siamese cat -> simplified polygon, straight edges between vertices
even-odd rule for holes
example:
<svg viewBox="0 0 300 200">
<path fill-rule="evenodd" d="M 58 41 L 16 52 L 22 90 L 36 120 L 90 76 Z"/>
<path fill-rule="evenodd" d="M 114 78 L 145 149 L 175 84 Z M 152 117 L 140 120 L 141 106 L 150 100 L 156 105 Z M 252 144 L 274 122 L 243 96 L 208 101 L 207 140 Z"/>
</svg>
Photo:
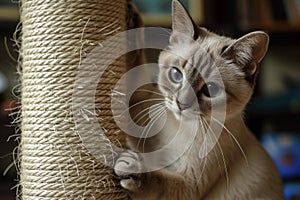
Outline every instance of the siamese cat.
<svg viewBox="0 0 300 200">
<path fill-rule="evenodd" d="M 267 34 L 260 31 L 252 32 L 237 39 L 218 35 L 196 25 L 188 13 L 178 0 L 172 0 L 172 30 L 169 46 L 159 54 L 159 71 L 157 84 L 143 87 L 131 100 L 131 113 L 137 124 L 142 126 L 149 122 L 150 117 L 161 117 L 164 111 L 167 116 L 167 121 L 159 133 L 150 137 L 137 138 L 128 136 L 128 145 L 131 150 L 120 153 L 115 165 L 115 173 L 120 179 L 120 184 L 128 193 L 132 200 L 194 200 L 207 199 L 226 200 L 267 199 L 271 200 L 284 199 L 280 177 L 271 159 L 251 132 L 246 126 L 243 120 L 245 107 L 252 95 L 260 64 L 267 51 L 269 39 Z M 147 154 L 163 148 L 167 149 L 151 157 Z M 149 110 L 152 110 L 152 114 L 146 115 Z"/>
</svg>

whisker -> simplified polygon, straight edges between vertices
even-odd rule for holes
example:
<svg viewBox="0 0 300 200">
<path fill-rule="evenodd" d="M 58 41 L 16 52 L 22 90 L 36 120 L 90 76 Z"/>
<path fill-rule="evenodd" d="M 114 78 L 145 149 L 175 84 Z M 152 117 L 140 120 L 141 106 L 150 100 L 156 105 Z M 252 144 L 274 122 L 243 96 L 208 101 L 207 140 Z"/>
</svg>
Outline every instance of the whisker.
<svg viewBox="0 0 300 200">
<path fill-rule="evenodd" d="M 156 118 L 160 113 L 160 111 L 161 107 L 157 107 L 159 108 L 156 108 L 156 110 L 154 114 L 155 118 L 155 119 L 156 120 L 151 122 L 151 118 L 149 121 L 148 119 L 148 123 L 152 122 L 151 123 L 149 128 L 149 124 L 147 124 L 141 135 L 141 136 L 137 144 L 137 148 L 139 146 L 141 141 L 144 140 L 143 145 L 143 151 L 145 148 L 146 137 L 150 131 L 151 127 L 154 125 L 157 120 L 157 118 Z"/>
<path fill-rule="evenodd" d="M 205 135 L 206 131 L 203 123 L 202 121 L 200 116 L 200 118 L 201 128 L 204 134 L 204 138 L 202 146 L 203 144 L 204 146 L 204 150 L 206 155 L 207 154 L 207 150 L 206 141 L 205 143 L 206 139 L 206 133 Z M 200 178 L 197 182 L 197 186 L 199 184 L 199 180 L 200 182 L 202 175 L 203 177 L 205 167 L 206 165 L 207 159 L 205 155 L 204 160 L 203 166 L 200 173 Z"/>
<path fill-rule="evenodd" d="M 139 105 L 143 103 L 145 103 L 153 101 L 153 102 L 156 101 L 163 101 L 166 99 L 160 98 L 155 98 L 151 99 L 147 99 L 142 101 L 140 101 L 130 106 L 118 115 L 121 116 L 126 112 L 132 108 Z"/>
<path fill-rule="evenodd" d="M 140 137 L 138 142 L 136 146 L 137 146 L 137 148 L 139 147 L 141 140 L 146 140 L 146 138 L 144 136 L 145 130 L 147 130 L 147 129 L 148 124 L 147 124 L 147 126 L 146 126 L 141 134 L 141 137 Z M 163 108 L 164 108 L 164 106 L 160 106 L 158 105 L 157 107 L 153 109 L 154 111 L 154 116 L 158 115 L 156 114 L 159 113 L 160 113 L 160 109 Z M 145 122 L 147 122 L 146 120 L 142 125 L 143 127 L 145 124 Z M 151 118 L 150 120 L 147 121 L 149 122 L 147 123 L 151 122 Z M 151 123 L 152 124 L 154 122 Z"/>
<path fill-rule="evenodd" d="M 114 96 L 111 96 L 112 100 L 117 101 L 117 102 L 122 104 L 125 105 L 127 104 L 123 101 L 122 101 L 118 98 Z"/>
<path fill-rule="evenodd" d="M 116 95 L 122 96 L 126 96 L 126 94 L 117 90 L 111 90 L 111 92 L 110 96 L 118 96 Z"/>
<path fill-rule="evenodd" d="M 136 115 L 135 116 L 129 124 L 129 126 L 134 123 L 136 123 L 136 124 L 140 122 L 145 116 L 149 115 L 149 112 L 146 111 L 152 107 L 148 107 L 142 110 Z M 158 110 L 161 108 L 159 107 L 164 107 L 164 104 L 162 103 L 158 103 L 160 104 L 156 104 L 152 106 L 153 110 L 153 111 Z M 140 126 L 144 127 L 145 125 L 146 124 L 150 122 L 152 120 L 148 118 L 148 119 L 145 120 Z M 137 143 L 136 147 L 137 149 L 140 143 L 143 138 L 143 137 L 142 135 L 139 139 L 138 143 Z M 143 115 L 140 118 L 140 116 L 142 113 Z"/>
<path fill-rule="evenodd" d="M 214 147 L 213 149 L 214 153 L 219 167 L 220 172 L 222 173 L 222 169 L 221 164 L 217 155 L 217 151 Z M 204 116 L 201 117 L 200 115 L 201 123 L 202 124 L 203 124 L 202 120 L 205 120 Z"/>
<path fill-rule="evenodd" d="M 140 121 L 141 120 L 150 113 L 146 111 L 150 109 L 148 106 L 147 108 L 146 108 L 142 110 L 133 117 L 135 118 L 132 118 L 132 122 L 130 123 L 134 123 L 138 124 Z M 142 115 L 141 117 L 139 116 Z"/>
<path fill-rule="evenodd" d="M 220 144 L 218 140 L 214 134 L 214 132 L 210 126 L 209 126 L 208 122 L 204 119 L 204 123 L 207 125 L 209 133 L 210 132 L 212 133 L 207 135 L 211 136 L 211 134 L 213 135 L 214 139 L 215 139 L 221 154 L 224 166 L 224 169 L 226 178 L 227 188 L 229 184 L 229 179 L 227 166 L 226 163 L 224 154 Z M 211 141 L 213 141 L 212 139 L 211 137 Z"/>
<path fill-rule="evenodd" d="M 161 93 L 150 90 L 144 89 L 139 89 L 135 91 L 138 92 L 147 92 L 152 93 L 163 97 L 167 97 L 162 94 Z"/>
<path fill-rule="evenodd" d="M 157 116 L 156 114 L 155 119 L 149 127 L 147 133 L 146 132 L 146 137 L 147 137 L 151 129 L 154 125 L 160 118 L 165 112 L 165 110 L 162 106 L 162 110 L 159 110 Z M 143 146 L 143 151 L 145 151 L 145 147 L 146 139 L 144 139 Z"/>
<path fill-rule="evenodd" d="M 247 167 L 249 163 L 248 164 L 248 160 L 244 151 L 240 144 L 234 135 L 229 131 L 227 127 L 218 120 L 212 116 L 211 116 L 214 121 L 223 128 L 224 128 L 224 129 L 234 140 L 241 152 L 245 160 Z"/>
<path fill-rule="evenodd" d="M 157 101 L 163 101 L 166 99 L 160 98 L 151 98 L 153 99 L 148 99 L 140 101 L 128 107 L 128 109 L 130 109 L 134 107 L 143 103 L 151 102 L 154 101 L 152 102 Z"/>
<path fill-rule="evenodd" d="M 221 173 L 222 173 L 222 169 L 221 164 L 217 155 L 217 150 L 214 148 L 213 150 L 216 157 L 217 162 L 220 172 Z"/>
<path fill-rule="evenodd" d="M 143 136 L 144 130 L 141 134 L 141 136 L 138 141 L 136 146 L 137 150 L 140 144 L 141 140 L 145 140 L 145 138 L 143 138 Z M 141 125 L 143 127 L 147 126 L 144 124 L 148 124 L 151 120 L 151 118 L 149 118 L 145 120 Z M 137 123 L 147 115 L 149 114 L 147 113 L 145 114 L 134 123 Z M 150 107 L 149 107 L 144 110 L 150 109 Z M 158 108 L 160 107 L 156 108 L 154 109 L 160 109 Z"/>
<path fill-rule="evenodd" d="M 137 123 L 141 121 L 139 120 L 141 120 L 148 115 L 149 115 L 149 112 L 147 112 L 144 114 L 138 119 L 137 119 L 138 116 L 139 118 L 139 115 L 148 110 L 150 110 L 151 107 L 152 107 L 152 111 L 158 109 L 160 109 L 160 106 L 163 106 L 164 103 L 160 103 L 158 104 L 152 105 L 154 106 L 149 107 L 146 108 L 141 111 L 136 115 L 135 116 L 133 119 L 134 122 Z M 141 125 L 144 126 L 145 122 Z M 138 120 L 136 121 L 135 121 L 136 119 Z"/>
</svg>

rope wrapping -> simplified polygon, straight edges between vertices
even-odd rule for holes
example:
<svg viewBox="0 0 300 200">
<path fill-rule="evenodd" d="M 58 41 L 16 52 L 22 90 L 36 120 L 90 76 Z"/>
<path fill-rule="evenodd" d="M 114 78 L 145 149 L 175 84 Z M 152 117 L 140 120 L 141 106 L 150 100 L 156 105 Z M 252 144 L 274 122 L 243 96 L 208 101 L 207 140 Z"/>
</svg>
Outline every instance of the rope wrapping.
<svg viewBox="0 0 300 200">
<path fill-rule="evenodd" d="M 112 169 L 99 162 L 87 151 L 77 133 L 72 113 L 72 99 L 74 83 L 80 64 L 89 52 L 109 37 L 126 29 L 126 0 L 87 0 L 22 0 L 21 17 L 22 29 L 20 54 L 22 59 L 21 92 L 21 128 L 20 159 L 20 181 L 21 189 L 18 196 L 21 199 L 47 200 L 64 199 L 127 199 L 124 193 L 112 173 Z M 115 132 L 119 131 L 114 122 L 110 108 L 111 100 L 110 93 L 116 83 L 125 71 L 126 67 L 126 61 L 124 55 L 115 61 L 104 73 L 97 87 L 95 105 L 101 126 L 106 130 L 107 137 L 115 144 L 119 146 L 124 145 L 124 138 Z M 112 51 L 126 44 L 120 40 L 110 43 Z M 110 51 L 98 56 L 105 60 L 110 57 Z M 87 77 L 95 72 L 86 68 L 85 72 Z"/>
</svg>

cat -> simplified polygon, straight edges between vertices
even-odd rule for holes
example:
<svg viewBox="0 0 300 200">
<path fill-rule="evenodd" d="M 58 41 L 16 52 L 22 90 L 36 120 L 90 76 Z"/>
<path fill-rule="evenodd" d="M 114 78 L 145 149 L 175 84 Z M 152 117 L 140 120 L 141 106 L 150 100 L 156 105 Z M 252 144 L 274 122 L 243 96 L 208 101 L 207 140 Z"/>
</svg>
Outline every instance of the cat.
<svg viewBox="0 0 300 200">
<path fill-rule="evenodd" d="M 282 183 L 278 172 L 271 159 L 245 124 L 243 119 L 245 107 L 252 95 L 260 64 L 268 49 L 269 38 L 266 33 L 259 31 L 252 32 L 236 39 L 218 35 L 196 25 L 186 10 L 178 0 L 172 0 L 172 32 L 169 46 L 159 54 L 159 71 L 157 84 L 147 85 L 133 96 L 131 102 L 132 108 L 131 112 L 132 116 L 144 116 L 135 123 L 142 125 L 148 120 L 149 116 L 141 115 L 144 111 L 149 110 L 151 106 L 160 105 L 154 108 L 165 110 L 168 119 L 160 132 L 152 137 L 144 138 L 136 138 L 128 136 L 128 145 L 131 150 L 127 150 L 121 153 L 115 163 L 115 173 L 120 179 L 120 184 L 128 193 L 132 200 L 175 200 L 226 199 L 230 200 L 239 199 L 268 199 L 272 200 L 283 199 Z M 174 141 L 168 146 L 167 150 L 150 158 L 144 155 L 162 148 L 170 144 L 170 140 Z M 150 99 L 161 99 L 159 103 Z M 194 125 L 196 119 L 199 126 Z M 183 152 L 179 157 L 177 152 Z M 185 145 L 191 141 L 192 145 Z M 222 122 L 222 112 L 224 117 Z"/>
</svg>

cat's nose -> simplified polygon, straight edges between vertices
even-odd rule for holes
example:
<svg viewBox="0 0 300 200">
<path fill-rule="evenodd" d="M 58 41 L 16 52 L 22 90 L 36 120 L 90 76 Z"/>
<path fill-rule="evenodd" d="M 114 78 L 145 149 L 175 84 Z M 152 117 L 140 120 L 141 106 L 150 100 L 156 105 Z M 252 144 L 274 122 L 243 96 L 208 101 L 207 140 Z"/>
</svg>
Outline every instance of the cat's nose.
<svg viewBox="0 0 300 200">
<path fill-rule="evenodd" d="M 192 103 L 189 103 L 185 104 L 178 101 L 178 99 L 176 99 L 176 102 L 178 107 L 181 111 L 184 110 L 185 110 L 192 106 Z"/>
</svg>

